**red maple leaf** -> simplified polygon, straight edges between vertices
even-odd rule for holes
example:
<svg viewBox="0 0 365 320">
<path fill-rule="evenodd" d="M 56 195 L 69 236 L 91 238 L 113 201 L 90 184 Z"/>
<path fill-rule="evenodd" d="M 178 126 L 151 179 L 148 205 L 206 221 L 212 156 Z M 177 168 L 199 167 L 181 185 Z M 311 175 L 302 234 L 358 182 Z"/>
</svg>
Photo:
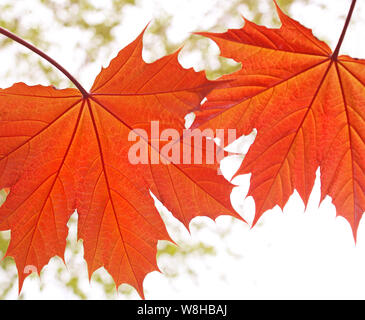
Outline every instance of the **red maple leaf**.
<svg viewBox="0 0 365 320">
<path fill-rule="evenodd" d="M 36 52 L 56 66 L 72 80 L 78 89 L 57 90 L 51 87 L 35 86 L 30 87 L 22 83 L 0 90 L 0 188 L 10 187 L 10 193 L 0 211 L 0 230 L 11 229 L 11 241 L 6 256 L 13 256 L 19 271 L 20 289 L 31 265 L 40 271 L 55 254 L 63 258 L 68 230 L 66 225 L 72 213 L 77 210 L 79 217 L 78 224 L 79 236 L 84 242 L 85 254 L 90 276 L 97 269 L 104 266 L 118 284 L 129 283 L 143 296 L 143 279 L 147 273 L 158 269 L 156 262 L 156 245 L 158 240 L 170 239 L 152 198 L 149 190 L 187 226 L 193 217 L 204 215 L 214 218 L 221 214 L 230 214 L 237 217 L 229 202 L 230 184 L 217 174 L 217 165 L 196 164 L 186 165 L 177 163 L 163 164 L 131 164 L 128 158 L 128 151 L 135 142 L 128 140 L 128 136 L 137 129 L 148 129 L 152 121 L 158 120 L 161 130 L 172 128 L 179 130 L 184 128 L 184 115 L 197 108 L 204 96 L 217 85 L 207 80 L 204 74 L 184 69 L 178 63 L 178 52 L 147 65 L 142 59 L 143 33 L 132 43 L 122 50 L 106 69 L 102 69 L 89 93 L 65 70 L 53 60 L 29 44 L 2 29 L 2 33 L 9 36 Z M 149 150 L 149 157 L 159 157 L 159 151 L 154 148 L 150 137 L 139 136 L 140 142 Z"/>
<path fill-rule="evenodd" d="M 338 56 L 356 1 L 353 1 L 340 39 L 334 52 L 323 42 L 314 37 L 311 31 L 286 15 L 276 6 L 282 25 L 280 29 L 270 29 L 245 20 L 244 28 L 237 30 L 229 30 L 224 33 L 200 33 L 215 41 L 221 49 L 222 55 L 242 63 L 242 69 L 221 79 L 231 80 L 227 87 L 214 90 L 208 97 L 197 116 L 195 127 L 224 128 L 236 128 L 238 136 L 250 134 L 253 129 L 257 129 L 257 136 L 237 174 L 252 173 L 248 196 L 253 196 L 256 206 L 255 224 L 263 213 L 278 204 L 282 209 L 296 189 L 306 205 L 314 184 L 316 171 L 319 167 L 321 174 L 321 202 L 327 194 L 331 196 L 338 214 L 346 218 L 352 226 L 355 238 L 359 222 L 365 207 L 365 61 L 346 56 Z"/>
</svg>

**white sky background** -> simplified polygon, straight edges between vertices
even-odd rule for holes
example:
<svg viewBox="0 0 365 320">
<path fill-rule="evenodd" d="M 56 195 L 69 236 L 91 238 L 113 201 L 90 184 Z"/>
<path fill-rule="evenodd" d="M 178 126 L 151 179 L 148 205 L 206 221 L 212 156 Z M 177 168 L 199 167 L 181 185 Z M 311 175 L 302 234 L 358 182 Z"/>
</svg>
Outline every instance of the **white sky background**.
<svg viewBox="0 0 365 320">
<path fill-rule="evenodd" d="M 255 228 L 251 229 L 246 224 L 228 217 L 219 217 L 215 223 L 207 218 L 196 218 L 191 224 L 191 235 L 165 211 L 164 216 L 172 226 L 169 230 L 173 239 L 183 246 L 202 242 L 215 248 L 215 256 L 195 252 L 186 256 L 179 254 L 172 257 L 165 255 L 159 257 L 158 263 L 162 271 L 177 270 L 177 277 L 168 277 L 155 271 L 146 277 L 144 284 L 146 299 L 244 299 L 269 298 L 280 299 L 315 298 L 365 299 L 365 228 L 363 219 L 360 223 L 356 247 L 348 223 L 342 218 L 336 218 L 335 208 L 327 197 L 318 209 L 319 195 L 319 184 L 318 179 L 305 213 L 303 204 L 297 194 L 291 197 L 283 212 L 277 208 L 266 213 Z M 214 27 L 226 0 L 141 0 L 136 7 L 126 7 L 120 26 L 115 28 L 116 39 L 112 45 L 112 54 L 106 49 L 100 48 L 99 60 L 81 70 L 80 65 L 84 54 L 81 49 L 75 49 L 74 44 L 80 41 L 80 33 L 77 29 L 69 28 L 58 29 L 53 25 L 51 12 L 41 10 L 30 1 L 18 1 L 19 12 L 28 12 L 23 17 L 24 28 L 40 23 L 47 26 L 49 41 L 54 44 L 48 53 L 79 79 L 86 88 L 91 87 L 93 80 L 100 70 L 101 65 L 107 66 L 110 60 L 123 47 L 135 38 L 147 23 L 164 10 L 173 16 L 167 31 L 169 39 L 181 44 L 191 31 L 201 31 Z M 300 1 L 292 5 L 290 15 L 313 31 L 318 38 L 325 40 L 334 48 L 341 31 L 351 0 L 330 1 L 322 0 L 311 0 L 309 5 Z M 72 299 L 78 297 L 54 279 L 59 260 L 53 258 L 51 263 L 43 270 L 41 280 L 33 276 L 25 281 L 23 292 L 25 298 L 35 299 L 39 298 Z M 365 44 L 363 35 L 365 31 L 365 1 L 359 1 L 341 51 L 354 57 L 365 58 Z M 88 282 L 85 263 L 81 256 L 68 265 L 68 269 L 79 269 L 82 287 L 88 298 L 105 298 L 104 292 L 95 281 Z M 253 203 L 250 199 L 243 201 L 247 188 L 244 184 L 234 190 L 232 198 L 240 213 L 248 220 L 252 219 Z M 193 52 L 182 56 L 181 62 L 186 67 L 201 69 L 203 64 L 199 53 Z M 10 67 L 9 54 L 24 49 L 13 45 L 9 50 L 0 51 L 0 73 Z M 268 22 L 275 13 L 270 1 L 262 0 L 260 4 Z M 0 88 L 25 79 L 0 76 Z M 217 26 L 217 30 L 224 31 L 226 27 L 237 28 L 242 26 L 242 20 L 233 19 L 224 26 Z M 159 44 L 147 31 L 145 39 L 146 47 L 150 48 Z M 165 53 L 154 47 L 152 51 L 144 50 L 144 58 L 149 61 L 157 58 L 150 51 Z M 253 15 L 244 5 L 237 9 L 248 19 Z M 7 297 L 14 299 L 18 296 L 16 286 Z M 90 39 L 83 34 L 82 42 L 86 46 Z M 212 43 L 212 55 L 217 54 L 218 48 Z M 105 6 L 111 1 L 93 1 Z M 40 83 L 49 85 L 46 79 L 40 79 Z M 179 230 L 177 239 L 174 235 L 174 229 Z M 27 69 L 26 63 L 17 67 Z M 0 279 L 7 276 L 1 271 Z M 135 291 L 131 297 L 139 298 Z M 113 298 L 125 298 L 121 294 Z M 9 20 L 13 17 L 2 17 Z M 99 19 L 95 16 L 89 19 Z"/>
</svg>

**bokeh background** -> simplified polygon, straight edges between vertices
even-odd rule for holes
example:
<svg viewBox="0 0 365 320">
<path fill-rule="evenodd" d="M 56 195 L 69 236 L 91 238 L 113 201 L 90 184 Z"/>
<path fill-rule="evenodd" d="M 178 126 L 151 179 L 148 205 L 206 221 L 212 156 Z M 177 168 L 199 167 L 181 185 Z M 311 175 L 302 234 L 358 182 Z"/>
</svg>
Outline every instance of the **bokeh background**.
<svg viewBox="0 0 365 320">
<path fill-rule="evenodd" d="M 268 211 L 253 229 L 247 224 L 226 216 L 219 217 L 215 222 L 203 217 L 194 219 L 190 226 L 190 233 L 160 204 L 156 203 L 172 238 L 180 247 L 164 241 L 159 242 L 157 260 L 162 273 L 152 272 L 144 280 L 146 299 L 365 299 L 365 228 L 363 220 L 360 224 L 356 246 L 348 223 L 342 218 L 337 218 L 335 209 L 329 197 L 319 206 L 319 183 L 318 178 L 306 211 L 298 195 L 294 193 L 283 212 L 278 208 Z M 101 66 L 107 66 L 118 51 L 134 39 L 150 21 L 145 35 L 143 57 L 147 62 L 151 62 L 183 46 L 179 59 L 183 66 L 206 71 L 208 78 L 213 79 L 241 67 L 236 62 L 219 57 L 219 49 L 212 41 L 190 33 L 200 31 L 224 32 L 228 28 L 240 28 L 243 24 L 242 16 L 261 24 L 273 27 L 280 26 L 272 0 L 267 0 L 37 0 L 0 0 L 0 25 L 38 46 L 66 68 L 86 87 L 90 87 Z M 26 279 L 22 292 L 18 297 L 17 270 L 11 257 L 0 262 L 0 299 L 140 299 L 135 289 L 125 284 L 117 288 L 109 274 L 103 268 L 94 273 L 89 281 L 81 240 L 77 241 L 77 212 L 69 221 L 69 233 L 65 255 L 66 266 L 59 257 L 52 258 L 39 277 L 33 274 Z M 0 88 L 6 88 L 17 82 L 48 85 L 64 88 L 72 85 L 61 73 L 34 54 L 0 35 Z M 315 35 L 334 48 L 341 31 L 351 0 L 330 1 L 322 0 L 277 0 L 283 10 L 306 26 L 312 28 Z M 365 1 L 359 1 L 342 49 L 343 54 L 365 59 L 365 44 L 362 40 L 365 28 Z M 246 199 L 249 177 L 236 177 L 233 182 L 237 184 L 232 193 L 232 202 L 239 213 L 248 221 L 252 221 L 254 206 L 252 199 Z M 240 163 L 255 135 L 242 138 L 232 146 L 232 150 L 240 151 L 242 155 L 225 159 L 222 164 L 222 171 L 228 179 Z M 10 238 L 10 231 L 0 232 L 0 259 L 5 254 Z M 6 195 L 0 190 L 0 204 Z"/>
</svg>

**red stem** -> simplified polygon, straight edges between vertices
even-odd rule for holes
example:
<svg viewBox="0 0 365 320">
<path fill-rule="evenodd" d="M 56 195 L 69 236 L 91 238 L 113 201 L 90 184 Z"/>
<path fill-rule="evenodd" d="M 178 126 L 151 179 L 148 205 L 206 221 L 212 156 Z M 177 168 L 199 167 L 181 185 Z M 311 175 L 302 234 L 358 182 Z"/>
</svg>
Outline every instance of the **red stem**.
<svg viewBox="0 0 365 320">
<path fill-rule="evenodd" d="M 343 29 L 337 45 L 332 55 L 332 60 L 336 60 L 337 58 L 342 44 L 348 27 L 354 10 L 356 3 L 357 0 L 352 0 L 352 1 Z"/>
<path fill-rule="evenodd" d="M 78 89 L 80 91 L 84 98 L 88 98 L 89 94 L 82 86 L 69 72 L 53 59 L 43 52 L 31 44 L 12 33 L 4 28 L 0 27 L 0 34 L 2 34 L 16 42 L 26 47 L 40 56 L 50 63 L 63 73 Z M 332 55 L 332 60 L 336 60 L 337 58 L 342 44 L 350 22 L 357 0 L 352 0 L 352 1 L 345 23 L 340 37 L 337 45 Z"/>
<path fill-rule="evenodd" d="M 84 98 L 88 98 L 89 94 L 82 86 L 69 72 L 53 59 L 43 52 L 31 44 L 24 40 L 7 30 L 1 27 L 0 28 L 0 34 L 2 34 L 16 42 L 26 47 L 37 54 L 50 63 L 63 73 L 77 88 L 80 91 Z"/>
</svg>

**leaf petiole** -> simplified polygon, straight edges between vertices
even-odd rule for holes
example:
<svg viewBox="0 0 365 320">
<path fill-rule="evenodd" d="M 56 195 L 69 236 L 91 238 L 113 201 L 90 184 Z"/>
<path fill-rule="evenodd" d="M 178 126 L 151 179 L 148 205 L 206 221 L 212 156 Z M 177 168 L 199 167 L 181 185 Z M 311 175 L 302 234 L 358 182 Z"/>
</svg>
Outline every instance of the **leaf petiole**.
<svg viewBox="0 0 365 320">
<path fill-rule="evenodd" d="M 33 45 L 12 33 L 4 28 L 0 27 L 0 33 L 18 43 L 24 46 L 40 56 L 44 59 L 50 63 L 65 75 L 76 87 L 80 92 L 85 99 L 89 96 L 89 94 L 83 87 L 69 72 L 53 59 L 46 54 L 44 52 L 37 48 Z"/>
<path fill-rule="evenodd" d="M 348 13 L 347 16 L 342 32 L 337 45 L 332 55 L 332 60 L 336 60 L 337 58 L 342 44 L 348 27 L 354 10 L 356 3 L 357 0 L 352 0 L 352 2 Z"/>
</svg>

